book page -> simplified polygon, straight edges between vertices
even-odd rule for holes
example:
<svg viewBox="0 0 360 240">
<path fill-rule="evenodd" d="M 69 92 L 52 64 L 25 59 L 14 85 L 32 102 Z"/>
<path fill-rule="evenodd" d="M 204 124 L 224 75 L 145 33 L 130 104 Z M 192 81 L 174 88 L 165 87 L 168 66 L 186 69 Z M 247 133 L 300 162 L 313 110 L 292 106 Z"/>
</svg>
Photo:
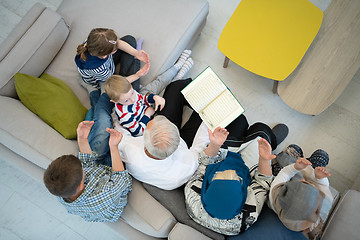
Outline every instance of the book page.
<svg viewBox="0 0 360 240">
<path fill-rule="evenodd" d="M 200 112 L 204 108 L 220 94 L 226 89 L 225 85 L 217 76 L 209 66 L 196 78 L 187 86 L 181 91 L 186 99 L 196 112 Z"/>
<path fill-rule="evenodd" d="M 209 128 L 212 131 L 219 126 L 224 128 L 233 121 L 233 120 L 244 112 L 243 108 L 237 100 L 231 93 L 228 89 L 215 99 L 215 100 L 199 113 L 200 116 L 205 123 Z"/>
</svg>

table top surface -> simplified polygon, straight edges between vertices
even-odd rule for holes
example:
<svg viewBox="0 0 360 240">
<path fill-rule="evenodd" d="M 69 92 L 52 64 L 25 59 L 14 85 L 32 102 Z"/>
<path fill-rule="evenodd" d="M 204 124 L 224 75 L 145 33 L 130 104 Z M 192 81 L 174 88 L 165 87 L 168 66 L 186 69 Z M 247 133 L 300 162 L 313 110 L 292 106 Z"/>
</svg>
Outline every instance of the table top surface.
<svg viewBox="0 0 360 240">
<path fill-rule="evenodd" d="M 242 0 L 222 31 L 218 44 L 219 50 L 232 61 L 244 68 L 259 75 L 275 80 L 282 81 L 296 68 L 299 63 L 314 39 L 321 25 L 323 17 L 323 12 L 313 4 L 306 0 Z"/>
<path fill-rule="evenodd" d="M 316 39 L 307 52 L 299 66 L 286 81 L 280 82 L 278 88 L 278 93 L 282 100 L 292 108 L 299 112 L 311 115 L 317 115 L 321 113 L 333 103 L 334 103 L 348 85 L 360 68 L 360 0 L 333 0 L 325 11 L 323 22 Z"/>
</svg>

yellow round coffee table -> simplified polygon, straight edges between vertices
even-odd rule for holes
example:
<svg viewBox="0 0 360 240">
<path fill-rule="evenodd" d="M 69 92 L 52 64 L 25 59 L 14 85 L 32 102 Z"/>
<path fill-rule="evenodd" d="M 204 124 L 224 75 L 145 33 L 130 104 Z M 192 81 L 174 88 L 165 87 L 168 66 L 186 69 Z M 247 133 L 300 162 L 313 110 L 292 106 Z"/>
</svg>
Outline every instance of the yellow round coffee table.
<svg viewBox="0 0 360 240">
<path fill-rule="evenodd" d="M 224 66 L 225 68 L 229 59 L 244 68 L 254 73 L 273 80 L 282 81 L 297 67 L 318 32 L 322 22 L 323 16 L 323 12 L 313 4 L 306 0 L 242 0 L 222 31 L 218 44 L 219 50 L 226 56 Z"/>
</svg>

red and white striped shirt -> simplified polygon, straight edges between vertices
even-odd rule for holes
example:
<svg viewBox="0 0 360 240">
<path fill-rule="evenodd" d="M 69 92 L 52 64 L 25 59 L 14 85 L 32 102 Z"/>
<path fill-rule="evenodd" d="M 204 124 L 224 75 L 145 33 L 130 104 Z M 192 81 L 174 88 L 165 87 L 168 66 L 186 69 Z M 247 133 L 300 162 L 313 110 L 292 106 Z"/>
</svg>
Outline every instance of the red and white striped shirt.
<svg viewBox="0 0 360 240">
<path fill-rule="evenodd" d="M 123 105 L 119 103 L 115 103 L 115 111 L 121 126 L 129 130 L 132 136 L 141 136 L 145 129 L 147 124 L 150 120 L 150 118 L 144 114 L 147 108 L 150 107 L 150 104 L 155 103 L 154 94 L 144 95 L 140 94 L 134 90 L 136 95 L 136 100 L 134 104 L 128 105 Z"/>
</svg>

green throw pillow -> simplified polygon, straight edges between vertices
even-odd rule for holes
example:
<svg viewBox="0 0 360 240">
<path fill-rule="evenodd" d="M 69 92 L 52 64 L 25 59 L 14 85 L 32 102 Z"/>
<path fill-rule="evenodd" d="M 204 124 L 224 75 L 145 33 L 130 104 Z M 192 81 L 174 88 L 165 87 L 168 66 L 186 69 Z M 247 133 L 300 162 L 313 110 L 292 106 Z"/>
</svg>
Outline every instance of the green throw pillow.
<svg viewBox="0 0 360 240">
<path fill-rule="evenodd" d="M 45 122 L 56 130 L 68 139 L 72 139 L 76 138 L 77 134 L 76 130 L 79 123 L 84 120 L 87 110 L 81 103 L 69 86 L 61 80 L 45 73 L 38 78 L 27 74 L 17 73 L 14 75 L 15 81 L 15 85 L 17 93 L 22 103 L 30 110 L 41 118 Z"/>
</svg>

